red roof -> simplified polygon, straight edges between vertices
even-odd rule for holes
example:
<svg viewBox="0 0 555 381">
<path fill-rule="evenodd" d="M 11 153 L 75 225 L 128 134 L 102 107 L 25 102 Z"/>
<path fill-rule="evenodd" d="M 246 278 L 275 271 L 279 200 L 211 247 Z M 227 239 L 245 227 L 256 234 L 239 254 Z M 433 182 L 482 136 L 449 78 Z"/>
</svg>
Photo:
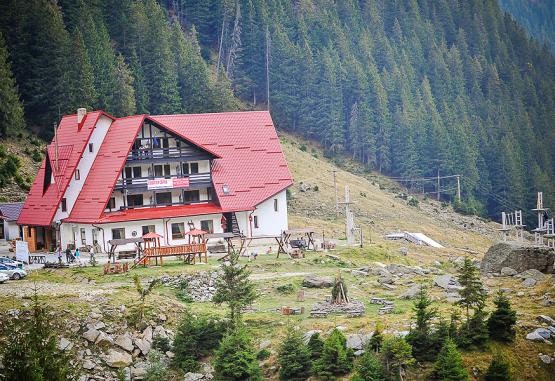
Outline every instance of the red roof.
<svg viewBox="0 0 555 381">
<path fill-rule="evenodd" d="M 218 213 L 232 211 L 254 210 L 257 205 L 291 185 L 292 179 L 269 112 L 229 112 L 227 113 L 167 115 L 149 117 L 142 115 L 116 119 L 110 127 L 70 214 L 63 222 L 104 223 Z M 145 118 L 150 119 L 215 156 L 212 171 L 212 178 L 220 205 L 208 204 L 137 209 L 118 212 L 104 213 L 105 208 L 137 134 Z M 41 198 L 38 204 L 36 195 L 42 193 L 44 163 L 36 178 L 26 203 L 34 208 L 32 217 L 20 219 L 19 224 L 40 225 L 50 225 L 56 209 L 91 132 L 81 144 L 70 144 L 60 137 L 59 145 L 72 145 L 72 148 L 59 149 L 59 166 L 63 173 L 60 190 L 55 197 Z M 93 127 L 88 125 L 93 115 L 99 116 L 102 112 L 88 113 L 82 131 Z M 72 131 L 75 140 L 84 133 Z M 73 121 L 76 126 L 75 115 L 63 118 Z M 64 128 L 64 134 L 72 129 Z M 50 187 L 47 193 L 52 191 L 54 187 Z M 224 193 L 224 184 L 228 191 Z"/>
<path fill-rule="evenodd" d="M 79 126 L 76 114 L 64 116 L 60 122 L 57 132 L 58 142 L 58 168 L 56 172 L 55 159 L 55 150 L 53 142 L 47 148 L 48 155 L 56 184 L 50 184 L 43 194 L 43 188 L 46 163 L 46 158 L 42 163 L 25 202 L 17 222 L 19 224 L 26 225 L 47 226 L 51 225 L 57 209 L 87 143 L 100 115 L 110 116 L 101 111 L 89 112 Z"/>
<path fill-rule="evenodd" d="M 204 114 L 188 114 L 152 116 L 152 119 L 178 133 L 191 139 L 206 148 L 219 155 L 222 159 L 216 159 L 212 171 L 212 175 L 217 195 L 223 211 L 230 211 L 253 210 L 257 205 L 291 185 L 292 179 L 270 115 L 266 110 L 256 112 L 235 112 Z M 223 190 L 224 183 L 229 191 L 226 195 Z"/>
<path fill-rule="evenodd" d="M 218 214 L 222 213 L 222 209 L 218 206 L 212 203 L 207 203 L 205 204 L 179 205 L 175 206 L 170 206 L 151 208 L 144 208 L 130 209 L 123 211 L 108 213 L 96 221 L 91 221 L 89 222 L 102 223 L 107 223 L 131 221 L 157 219 L 194 216 L 199 215 Z"/>
</svg>

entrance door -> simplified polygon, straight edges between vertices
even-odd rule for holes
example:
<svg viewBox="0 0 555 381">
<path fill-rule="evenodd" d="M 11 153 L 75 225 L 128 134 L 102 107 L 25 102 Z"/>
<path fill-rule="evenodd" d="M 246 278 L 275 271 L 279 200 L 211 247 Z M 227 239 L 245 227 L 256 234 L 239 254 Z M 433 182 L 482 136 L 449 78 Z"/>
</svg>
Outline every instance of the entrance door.
<svg viewBox="0 0 555 381">
<path fill-rule="evenodd" d="M 3 220 L 2 222 L 1 220 L 0 227 L 0 239 L 5 239 L 4 224 Z"/>
</svg>

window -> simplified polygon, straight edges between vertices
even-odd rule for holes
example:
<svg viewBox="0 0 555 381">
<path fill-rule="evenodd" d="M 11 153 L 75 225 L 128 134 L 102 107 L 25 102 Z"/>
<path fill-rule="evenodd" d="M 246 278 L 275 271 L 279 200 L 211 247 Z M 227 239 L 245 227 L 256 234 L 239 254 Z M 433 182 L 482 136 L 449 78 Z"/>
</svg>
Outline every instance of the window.
<svg viewBox="0 0 555 381">
<path fill-rule="evenodd" d="M 157 205 L 162 205 L 171 204 L 172 202 L 172 196 L 171 192 L 165 192 L 161 193 L 157 193 L 155 194 L 156 202 Z"/>
<path fill-rule="evenodd" d="M 199 168 L 198 163 L 183 163 L 182 167 L 183 173 L 184 174 L 198 174 L 199 172 Z"/>
<path fill-rule="evenodd" d="M 80 180 L 80 170 L 78 169 L 76 169 L 75 174 L 75 180 Z"/>
<path fill-rule="evenodd" d="M 125 229 L 123 228 L 116 228 L 112 229 L 112 239 L 125 239 Z"/>
<path fill-rule="evenodd" d="M 202 220 L 201 223 L 201 230 L 205 231 L 209 233 L 213 233 L 213 220 Z"/>
<path fill-rule="evenodd" d="M 259 228 L 259 225 L 258 216 L 254 216 L 254 228 Z"/>
<path fill-rule="evenodd" d="M 147 226 L 142 226 L 142 234 L 143 236 L 148 233 L 152 232 L 153 234 L 155 231 L 155 225 L 145 225 Z"/>
<path fill-rule="evenodd" d="M 89 143 L 88 146 L 89 152 L 92 153 L 94 149 L 93 143 Z"/>
<path fill-rule="evenodd" d="M 127 205 L 130 207 L 139 206 L 143 206 L 143 195 L 141 194 L 134 194 L 130 195 L 127 195 Z"/>
<path fill-rule="evenodd" d="M 111 197 L 108 202 L 107 207 L 106 205 L 106 209 L 109 209 L 110 211 L 114 209 L 115 209 L 115 197 Z"/>
<path fill-rule="evenodd" d="M 274 211 L 277 212 L 278 212 L 278 199 L 274 199 Z"/>
<path fill-rule="evenodd" d="M 155 165 L 154 168 L 154 173 L 155 177 L 170 176 L 170 165 L 168 164 L 164 165 Z"/>
<path fill-rule="evenodd" d="M 181 239 L 185 238 L 185 234 L 184 223 L 182 222 L 180 223 L 172 223 L 171 226 L 172 235 L 172 239 Z"/>
<path fill-rule="evenodd" d="M 61 203 L 61 208 L 62 212 L 67 212 L 67 202 L 66 198 L 62 198 Z"/>
<path fill-rule="evenodd" d="M 132 168 L 133 172 L 133 177 L 135 178 L 142 177 L 142 170 L 140 166 L 137 166 Z"/>
<path fill-rule="evenodd" d="M 81 228 L 80 231 L 81 244 L 84 245 L 86 245 L 86 232 L 85 228 Z"/>
<path fill-rule="evenodd" d="M 184 203 L 198 201 L 200 200 L 200 194 L 199 190 L 193 190 L 191 191 L 184 191 L 183 195 L 183 201 Z"/>
</svg>

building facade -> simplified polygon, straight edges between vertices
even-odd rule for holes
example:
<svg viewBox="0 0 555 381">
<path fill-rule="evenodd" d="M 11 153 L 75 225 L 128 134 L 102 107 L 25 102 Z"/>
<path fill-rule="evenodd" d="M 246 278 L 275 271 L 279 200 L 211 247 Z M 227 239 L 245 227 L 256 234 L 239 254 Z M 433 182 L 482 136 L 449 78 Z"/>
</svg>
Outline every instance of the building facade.
<svg viewBox="0 0 555 381">
<path fill-rule="evenodd" d="M 18 220 L 31 251 L 50 250 L 60 244 L 62 248 L 92 246 L 102 251 L 108 251 L 110 239 L 137 238 L 151 231 L 163 235 L 162 244 L 167 246 L 185 243 L 185 233 L 195 227 L 212 233 L 231 232 L 248 236 L 276 236 L 288 227 L 286 189 L 293 183 L 271 118 L 268 112 L 244 112 L 150 116 L 144 115 L 115 118 L 101 111 L 90 112 L 80 109 L 77 114 L 63 117 L 53 141 L 48 147 L 46 157 L 35 179 Z M 133 247 L 120 246 L 117 250 L 129 250 Z"/>
</svg>

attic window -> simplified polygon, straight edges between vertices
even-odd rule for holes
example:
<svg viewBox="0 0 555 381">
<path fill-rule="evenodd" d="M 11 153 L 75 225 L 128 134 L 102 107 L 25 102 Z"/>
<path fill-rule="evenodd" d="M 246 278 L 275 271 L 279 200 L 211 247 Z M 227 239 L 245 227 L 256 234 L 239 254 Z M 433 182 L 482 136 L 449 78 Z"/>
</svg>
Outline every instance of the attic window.
<svg viewBox="0 0 555 381">
<path fill-rule="evenodd" d="M 224 194 L 224 195 L 228 195 L 229 193 L 229 188 L 227 184 L 225 184 L 222 186 L 222 190 Z"/>
<path fill-rule="evenodd" d="M 78 169 L 76 169 L 75 174 L 75 180 L 80 180 L 80 170 Z"/>
<path fill-rule="evenodd" d="M 47 191 L 48 187 L 51 183 L 52 177 L 52 169 L 49 156 L 47 151 L 45 162 L 45 169 L 43 183 L 43 194 Z"/>
<path fill-rule="evenodd" d="M 66 198 L 62 198 L 61 203 L 61 208 L 62 212 L 67 212 L 67 203 Z"/>
<path fill-rule="evenodd" d="M 94 149 L 94 147 L 93 143 L 89 143 L 88 146 L 89 152 L 92 153 Z"/>
</svg>

